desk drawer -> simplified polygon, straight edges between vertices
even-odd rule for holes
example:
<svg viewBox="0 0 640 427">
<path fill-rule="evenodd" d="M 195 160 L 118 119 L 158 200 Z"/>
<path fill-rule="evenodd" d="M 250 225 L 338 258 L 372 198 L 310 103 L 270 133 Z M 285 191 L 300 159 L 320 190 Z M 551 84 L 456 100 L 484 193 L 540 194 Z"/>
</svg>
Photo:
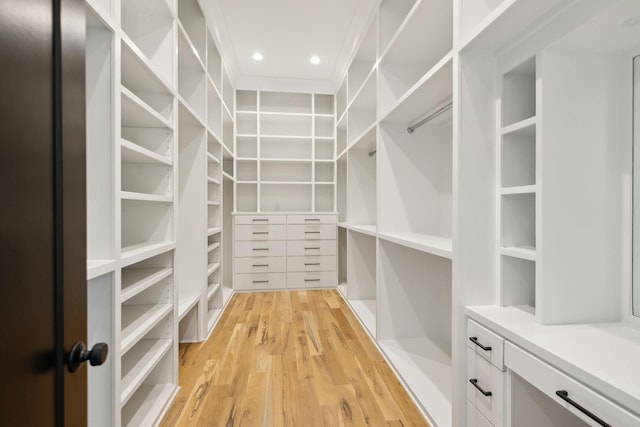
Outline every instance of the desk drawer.
<svg viewBox="0 0 640 427">
<path fill-rule="evenodd" d="M 234 253 L 235 257 L 282 257 L 287 255 L 287 241 L 236 241 L 234 244 Z"/>
<path fill-rule="evenodd" d="M 286 288 L 286 273 L 259 273 L 255 274 L 234 274 L 234 290 L 257 290 L 278 289 L 282 289 Z"/>
<path fill-rule="evenodd" d="M 475 351 L 499 369 L 504 371 L 504 339 L 498 335 L 487 329 L 474 321 L 469 319 L 467 322 L 467 331 L 468 337 L 467 342 L 467 346 Z"/>
<path fill-rule="evenodd" d="M 337 233 L 337 225 L 322 224 L 320 225 L 289 225 L 287 228 L 287 240 L 335 240 Z"/>
<path fill-rule="evenodd" d="M 234 273 L 282 273 L 286 272 L 287 262 L 285 257 L 256 257 L 252 258 L 234 258 L 235 268 Z"/>
<path fill-rule="evenodd" d="M 310 256 L 306 257 L 302 256 L 300 257 L 292 256 L 287 258 L 287 272 L 306 272 L 329 271 L 337 271 L 336 256 Z"/>
<path fill-rule="evenodd" d="M 468 347 L 467 350 L 467 366 L 468 370 L 467 387 L 467 395 L 468 401 L 472 403 L 474 407 L 496 427 L 502 427 L 504 423 L 504 394 L 506 378 L 506 372 L 501 371 L 473 349 Z"/>
<path fill-rule="evenodd" d="M 602 425 L 584 412 L 589 411 L 593 416 L 598 418 L 612 426 L 640 426 L 640 418 L 619 406 L 594 390 L 580 383 L 528 352 L 508 342 L 505 345 L 504 359 L 506 367 L 551 398 L 560 405 L 590 425 Z M 558 393 L 562 391 L 566 393 L 564 400 Z"/>
<path fill-rule="evenodd" d="M 235 233 L 234 238 L 237 240 L 286 240 L 286 225 L 236 225 L 234 229 Z"/>
<path fill-rule="evenodd" d="M 294 272 L 292 273 L 287 273 L 287 287 L 292 289 L 303 288 L 332 287 L 337 286 L 337 276 L 336 272 Z"/>
</svg>

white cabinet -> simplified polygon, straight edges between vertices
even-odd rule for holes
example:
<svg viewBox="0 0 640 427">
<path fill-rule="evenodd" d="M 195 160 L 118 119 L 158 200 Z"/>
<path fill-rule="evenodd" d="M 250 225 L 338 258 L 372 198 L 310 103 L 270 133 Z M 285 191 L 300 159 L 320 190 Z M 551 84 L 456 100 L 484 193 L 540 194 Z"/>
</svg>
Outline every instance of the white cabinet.
<svg viewBox="0 0 640 427">
<path fill-rule="evenodd" d="M 315 288 L 332 287 L 337 285 L 336 234 L 336 215 L 321 215 L 309 213 L 305 215 L 272 215 L 246 215 L 238 214 L 234 215 L 235 254 L 234 287 L 239 290 Z"/>
</svg>

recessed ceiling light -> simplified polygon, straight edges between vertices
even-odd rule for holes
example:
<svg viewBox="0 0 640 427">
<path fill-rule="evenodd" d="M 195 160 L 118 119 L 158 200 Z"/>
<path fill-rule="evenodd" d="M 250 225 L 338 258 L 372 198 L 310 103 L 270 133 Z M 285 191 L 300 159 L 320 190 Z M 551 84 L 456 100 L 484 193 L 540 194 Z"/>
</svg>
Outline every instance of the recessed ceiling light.
<svg viewBox="0 0 640 427">
<path fill-rule="evenodd" d="M 264 57 L 260 52 L 257 51 L 252 54 L 252 58 L 256 61 L 262 61 Z"/>
<path fill-rule="evenodd" d="M 312 55 L 310 59 L 310 63 L 316 65 L 320 63 L 320 59 L 319 56 L 315 55 Z"/>
</svg>

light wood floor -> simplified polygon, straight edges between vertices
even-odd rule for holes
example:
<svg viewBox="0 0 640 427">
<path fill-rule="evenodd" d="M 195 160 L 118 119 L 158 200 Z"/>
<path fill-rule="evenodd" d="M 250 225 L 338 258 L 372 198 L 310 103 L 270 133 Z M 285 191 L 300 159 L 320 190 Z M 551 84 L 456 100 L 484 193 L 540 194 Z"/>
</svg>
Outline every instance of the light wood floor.
<svg viewBox="0 0 640 427">
<path fill-rule="evenodd" d="M 388 366 L 336 290 L 319 291 L 235 294 L 207 343 L 180 345 L 180 392 L 160 426 L 263 426 L 268 427 L 291 426 L 428 426 Z"/>
</svg>

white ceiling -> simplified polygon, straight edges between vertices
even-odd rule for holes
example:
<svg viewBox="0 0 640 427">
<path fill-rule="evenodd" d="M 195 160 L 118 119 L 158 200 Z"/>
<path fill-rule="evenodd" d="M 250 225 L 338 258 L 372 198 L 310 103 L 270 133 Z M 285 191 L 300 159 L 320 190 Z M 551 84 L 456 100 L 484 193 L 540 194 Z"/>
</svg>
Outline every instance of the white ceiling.
<svg viewBox="0 0 640 427">
<path fill-rule="evenodd" d="M 334 93 L 357 44 L 377 5 L 378 0 L 201 0 L 202 6 L 228 66 L 228 70 L 237 89 L 279 90 Z M 254 51 L 260 51 L 265 57 L 260 63 L 251 58 Z M 319 55 L 321 63 L 313 66 L 308 59 L 313 55 Z"/>
</svg>

